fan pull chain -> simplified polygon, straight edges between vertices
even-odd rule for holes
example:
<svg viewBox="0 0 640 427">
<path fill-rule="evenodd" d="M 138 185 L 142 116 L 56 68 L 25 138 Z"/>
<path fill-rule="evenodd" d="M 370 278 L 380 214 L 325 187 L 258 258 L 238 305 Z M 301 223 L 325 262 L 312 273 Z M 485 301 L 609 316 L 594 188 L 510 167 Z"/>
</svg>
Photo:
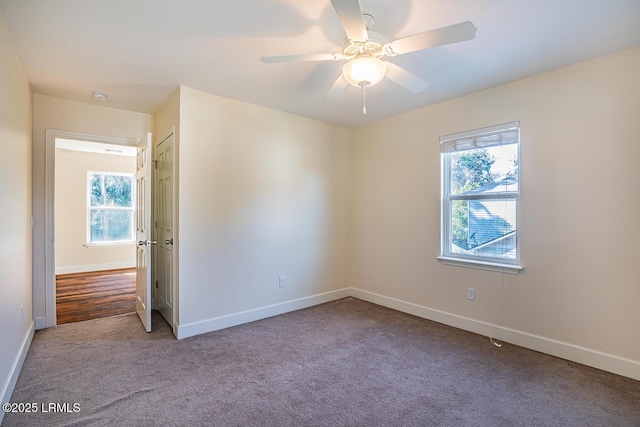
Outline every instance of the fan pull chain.
<svg viewBox="0 0 640 427">
<path fill-rule="evenodd" d="M 363 114 L 366 115 L 366 90 L 367 86 L 365 85 L 363 85 Z"/>
</svg>

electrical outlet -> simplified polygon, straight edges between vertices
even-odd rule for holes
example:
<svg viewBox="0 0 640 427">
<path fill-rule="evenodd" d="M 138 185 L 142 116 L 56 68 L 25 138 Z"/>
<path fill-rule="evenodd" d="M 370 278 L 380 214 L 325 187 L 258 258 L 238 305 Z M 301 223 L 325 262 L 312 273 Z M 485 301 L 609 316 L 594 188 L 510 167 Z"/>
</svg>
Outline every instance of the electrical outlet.
<svg viewBox="0 0 640 427">
<path fill-rule="evenodd" d="M 475 300 L 475 289 L 473 288 L 468 288 L 467 291 L 467 299 L 473 301 Z"/>
<path fill-rule="evenodd" d="M 285 276 L 280 276 L 279 279 L 279 287 L 285 287 L 286 281 L 286 280 Z"/>
<path fill-rule="evenodd" d="M 22 304 L 20 307 L 20 320 L 23 321 L 24 321 L 24 307 Z"/>
</svg>

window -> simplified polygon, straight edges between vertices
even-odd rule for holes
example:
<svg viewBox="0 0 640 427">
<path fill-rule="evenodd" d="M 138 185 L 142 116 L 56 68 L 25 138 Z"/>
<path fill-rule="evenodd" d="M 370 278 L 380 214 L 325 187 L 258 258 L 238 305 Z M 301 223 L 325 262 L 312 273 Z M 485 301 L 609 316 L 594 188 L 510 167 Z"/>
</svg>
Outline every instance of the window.
<svg viewBox="0 0 640 427">
<path fill-rule="evenodd" d="M 481 268 L 497 269 L 516 273 L 519 269 L 518 219 L 519 191 L 519 122 L 440 137 L 442 165 L 442 224 L 441 261 L 468 266 L 470 263 Z"/>
<path fill-rule="evenodd" d="M 96 244 L 130 242 L 134 240 L 134 232 L 133 215 L 134 211 L 133 198 L 133 175 L 107 172 L 88 172 L 88 243 Z"/>
</svg>

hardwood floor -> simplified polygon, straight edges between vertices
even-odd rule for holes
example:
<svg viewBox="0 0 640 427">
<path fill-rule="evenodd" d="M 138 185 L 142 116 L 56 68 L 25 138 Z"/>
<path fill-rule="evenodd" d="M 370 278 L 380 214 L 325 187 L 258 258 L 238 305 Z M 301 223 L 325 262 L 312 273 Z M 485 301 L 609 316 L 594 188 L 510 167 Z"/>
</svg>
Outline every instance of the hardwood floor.
<svg viewBox="0 0 640 427">
<path fill-rule="evenodd" d="M 136 268 L 59 275 L 56 276 L 56 304 L 57 324 L 69 323 L 134 312 L 135 308 Z"/>
</svg>

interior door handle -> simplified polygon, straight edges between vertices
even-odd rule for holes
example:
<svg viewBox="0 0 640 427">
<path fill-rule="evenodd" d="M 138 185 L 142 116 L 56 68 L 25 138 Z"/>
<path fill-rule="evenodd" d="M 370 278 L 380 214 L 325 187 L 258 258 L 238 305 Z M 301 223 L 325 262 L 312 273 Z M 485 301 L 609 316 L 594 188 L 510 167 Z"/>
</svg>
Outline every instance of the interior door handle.
<svg viewBox="0 0 640 427">
<path fill-rule="evenodd" d="M 143 240 L 145 241 L 138 241 L 138 245 L 141 246 L 146 246 L 157 245 L 157 241 Z"/>
<path fill-rule="evenodd" d="M 166 239 L 164 243 L 167 245 L 173 245 L 173 239 L 168 239 L 167 241 Z"/>
</svg>

